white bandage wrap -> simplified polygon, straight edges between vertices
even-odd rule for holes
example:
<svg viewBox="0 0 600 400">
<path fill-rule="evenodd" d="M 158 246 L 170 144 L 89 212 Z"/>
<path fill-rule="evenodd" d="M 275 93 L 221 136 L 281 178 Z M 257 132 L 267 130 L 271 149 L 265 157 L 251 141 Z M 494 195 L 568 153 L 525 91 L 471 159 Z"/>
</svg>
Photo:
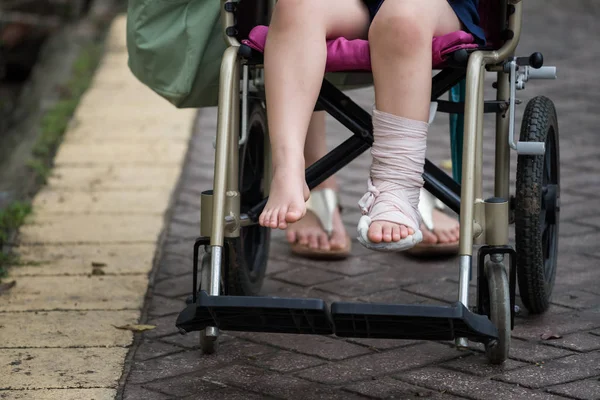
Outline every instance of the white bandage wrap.
<svg viewBox="0 0 600 400">
<path fill-rule="evenodd" d="M 359 240 L 368 247 L 378 250 L 397 251 L 404 250 L 413 246 L 422 240 L 422 235 L 419 228 L 421 220 L 418 208 L 420 191 L 423 184 L 423 172 L 426 148 L 426 140 L 429 124 L 425 122 L 413 120 L 374 110 L 373 115 L 373 121 L 374 143 L 371 152 L 373 158 L 368 185 L 368 191 L 358 203 L 364 216 L 359 224 Z M 368 240 L 365 232 L 372 221 L 385 221 L 406 226 L 412 228 L 416 233 L 398 242 L 386 243 L 372 243 Z"/>
</svg>

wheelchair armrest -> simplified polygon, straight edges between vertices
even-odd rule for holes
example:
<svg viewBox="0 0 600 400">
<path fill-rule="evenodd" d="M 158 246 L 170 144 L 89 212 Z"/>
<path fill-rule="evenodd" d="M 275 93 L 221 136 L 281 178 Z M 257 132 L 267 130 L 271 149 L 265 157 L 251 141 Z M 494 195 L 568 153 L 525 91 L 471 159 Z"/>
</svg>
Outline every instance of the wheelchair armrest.
<svg viewBox="0 0 600 400">
<path fill-rule="evenodd" d="M 476 51 L 492 51 L 497 49 L 490 47 L 477 47 L 479 48 L 467 49 L 460 49 L 449 54 L 446 62 L 448 67 L 453 68 L 467 68 L 469 58 L 472 53 Z"/>
</svg>

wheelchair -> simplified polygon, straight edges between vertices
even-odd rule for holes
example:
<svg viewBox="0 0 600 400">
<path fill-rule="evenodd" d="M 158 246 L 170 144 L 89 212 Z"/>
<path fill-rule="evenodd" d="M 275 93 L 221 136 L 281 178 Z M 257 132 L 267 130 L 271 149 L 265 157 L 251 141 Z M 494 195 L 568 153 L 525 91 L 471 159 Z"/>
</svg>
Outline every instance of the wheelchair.
<svg viewBox="0 0 600 400">
<path fill-rule="evenodd" d="M 431 99 L 437 106 L 437 112 L 464 116 L 463 146 L 459 150 L 460 179 L 455 179 L 427 159 L 423 176 L 426 189 L 460 216 L 459 280 L 457 301 L 449 306 L 353 303 L 337 301 L 328 306 L 323 300 L 258 296 L 267 266 L 270 230 L 256 224 L 268 196 L 271 171 L 261 51 L 265 35 L 251 38 L 259 30 L 266 30 L 269 16 L 275 2 L 236 2 L 222 0 L 223 28 L 228 47 L 222 58 L 213 189 L 201 193 L 201 236 L 195 241 L 193 252 L 192 294 L 176 323 L 181 333 L 200 331 L 200 348 L 205 354 L 216 351 L 220 331 L 268 332 L 295 334 L 334 335 L 341 337 L 454 341 L 457 348 L 467 348 L 470 341 L 484 344 L 488 361 L 498 365 L 507 359 L 515 315 L 515 295 L 517 283 L 523 304 L 532 315 L 548 310 L 556 273 L 560 201 L 558 124 L 555 108 L 551 100 L 542 96 L 531 99 L 525 107 L 519 138 L 515 139 L 516 92 L 530 79 L 556 79 L 556 67 L 543 66 L 543 57 L 539 52 L 522 58 L 514 55 L 521 34 L 522 0 L 480 0 L 481 24 L 489 41 L 485 47 L 464 41 L 442 49 L 433 80 Z M 373 141 L 371 116 L 330 81 L 332 74 L 324 79 L 316 107 L 330 114 L 351 132 L 350 137 L 306 170 L 306 180 L 311 190 L 370 148 Z M 496 114 L 494 195 L 485 198 L 482 189 L 483 113 Z M 484 78 L 486 73 L 496 73 L 496 99 L 484 100 Z M 468 303 L 475 244 L 477 248 L 476 305 Z M 464 101 L 446 101 L 439 98 L 462 82 L 466 83 Z M 516 188 L 510 195 L 510 151 L 518 153 Z M 509 242 L 509 227 L 515 224 L 514 248 Z M 371 76 L 365 67 L 357 76 Z M 253 21 L 243 21 L 242 15 L 252 15 Z M 358 45 L 369 45 L 364 41 L 354 41 Z"/>
</svg>

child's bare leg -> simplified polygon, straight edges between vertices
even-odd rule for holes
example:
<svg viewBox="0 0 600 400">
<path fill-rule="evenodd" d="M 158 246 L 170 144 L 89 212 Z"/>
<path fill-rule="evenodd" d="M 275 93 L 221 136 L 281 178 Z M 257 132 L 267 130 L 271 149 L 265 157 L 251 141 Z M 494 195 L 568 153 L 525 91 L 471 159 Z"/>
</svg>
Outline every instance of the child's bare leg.
<svg viewBox="0 0 600 400">
<path fill-rule="evenodd" d="M 393 1 L 389 0 L 383 3 L 370 28 L 369 36 L 376 97 L 376 107 L 378 111 L 389 114 L 392 121 L 395 116 L 402 117 L 408 122 L 409 130 L 414 128 L 425 134 L 420 137 L 423 145 L 426 135 L 431 89 L 431 46 L 433 37 L 460 30 L 460 22 L 446 0 L 432 0 L 428 1 L 412 0 Z M 369 228 L 368 237 L 371 242 L 397 242 L 413 234 L 415 230 L 403 225 L 382 220 L 372 222 Z M 416 202 L 413 208 L 418 204 L 418 189 L 422 184 L 421 175 L 424 152 L 416 158 L 402 157 L 406 162 L 416 164 L 408 166 L 413 170 L 410 190 L 416 189 Z M 399 147 L 389 151 L 402 151 Z M 377 131 L 374 137 L 377 143 Z M 414 203 L 414 195 L 410 201 Z M 400 182 L 405 186 L 406 182 Z"/>
<path fill-rule="evenodd" d="M 346 232 L 339 210 L 335 209 L 333 216 L 333 230 L 329 238 L 317 216 L 308 214 L 298 222 L 289 225 L 287 231 L 287 238 L 290 243 L 297 243 L 312 249 L 331 250 L 339 250 L 346 247 L 348 238 Z M 325 111 L 314 112 L 308 129 L 304 151 L 304 155 L 307 166 L 313 164 L 327 154 L 326 132 L 325 125 Z M 337 192 L 338 188 L 337 182 L 334 175 L 315 188 L 315 190 L 328 189 L 332 189 Z"/>
<path fill-rule="evenodd" d="M 349 39 L 366 37 L 369 20 L 368 12 L 360 0 L 278 0 L 270 27 L 265 50 L 265 68 L 267 107 L 269 114 L 268 120 L 273 162 L 273 176 L 269 200 L 259 219 L 261 225 L 273 228 L 285 229 L 288 223 L 298 221 L 306 212 L 305 201 L 310 194 L 304 178 L 305 162 L 303 156 L 304 143 L 310 119 L 317 99 L 325 69 L 326 55 L 326 38 L 343 36 Z"/>
</svg>

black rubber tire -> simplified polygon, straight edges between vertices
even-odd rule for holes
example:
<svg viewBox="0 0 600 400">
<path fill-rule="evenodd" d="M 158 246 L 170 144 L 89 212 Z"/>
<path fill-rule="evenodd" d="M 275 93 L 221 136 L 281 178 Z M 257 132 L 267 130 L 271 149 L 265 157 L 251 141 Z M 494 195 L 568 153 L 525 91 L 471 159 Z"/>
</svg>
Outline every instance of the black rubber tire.
<svg viewBox="0 0 600 400">
<path fill-rule="evenodd" d="M 228 244 L 225 254 L 225 265 L 227 266 L 226 289 L 228 295 L 253 296 L 258 295 L 262 286 L 268 261 L 271 229 L 256 225 L 241 228 L 239 238 L 228 239 Z M 266 110 L 259 101 L 249 103 L 248 122 L 249 133 L 246 143 L 240 148 L 239 168 L 239 181 L 242 214 L 246 212 L 265 198 L 265 147 L 268 134 Z"/>
<path fill-rule="evenodd" d="M 544 142 L 546 146 L 545 156 L 528 156 L 522 155 L 518 157 L 515 205 L 515 227 L 517 262 L 517 271 L 519 290 L 523 304 L 531 314 L 543 313 L 548 309 L 556 275 L 560 203 L 559 133 L 555 107 L 550 99 L 540 96 L 532 99 L 527 105 L 523 119 L 520 136 L 520 141 L 531 141 Z"/>
<path fill-rule="evenodd" d="M 509 284 L 505 266 L 504 265 L 488 261 L 485 267 L 489 291 L 489 309 L 490 313 L 489 317 L 496 327 L 499 335 L 498 340 L 485 346 L 487 359 L 493 364 L 501 364 L 508 358 L 510 346 L 511 334 L 511 308 Z"/>
</svg>

